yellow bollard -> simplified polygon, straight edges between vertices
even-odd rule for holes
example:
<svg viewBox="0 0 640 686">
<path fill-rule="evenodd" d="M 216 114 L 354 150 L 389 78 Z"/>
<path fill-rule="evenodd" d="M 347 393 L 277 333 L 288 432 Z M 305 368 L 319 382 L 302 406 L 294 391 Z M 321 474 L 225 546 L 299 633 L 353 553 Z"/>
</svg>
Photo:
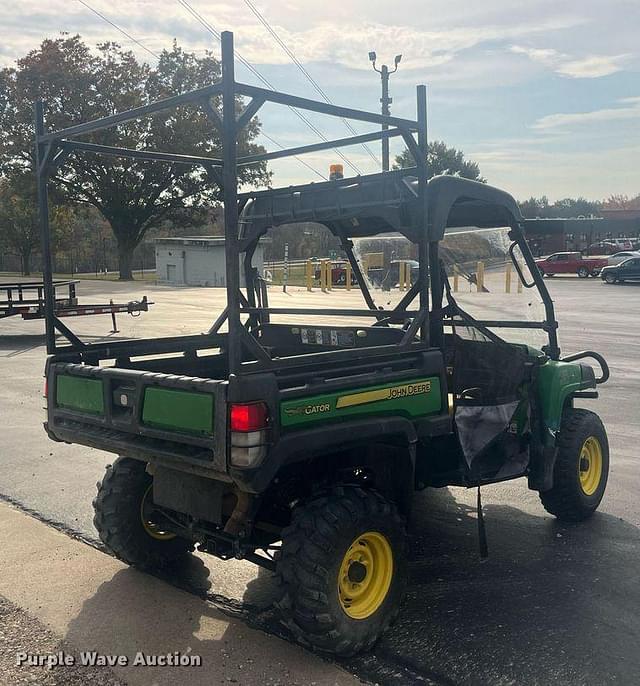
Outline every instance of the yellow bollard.
<svg viewBox="0 0 640 686">
<path fill-rule="evenodd" d="M 321 259 L 320 264 L 320 286 L 323 293 L 327 292 L 326 291 L 326 261 Z"/>
<path fill-rule="evenodd" d="M 476 280 L 477 292 L 483 292 L 484 288 L 484 262 L 478 261 L 477 265 Z"/>
<path fill-rule="evenodd" d="M 327 291 L 331 291 L 332 289 L 332 263 L 329 259 L 326 262 L 326 285 Z"/>
<path fill-rule="evenodd" d="M 305 278 L 307 291 L 311 292 L 312 291 L 314 276 L 313 262 L 311 260 L 307 260 L 305 264 Z"/>
<path fill-rule="evenodd" d="M 346 290 L 349 291 L 351 290 L 352 272 L 352 267 L 350 262 L 347 262 L 346 267 L 346 283 L 345 281 Z"/>
<path fill-rule="evenodd" d="M 453 290 L 454 292 L 458 292 L 459 288 L 459 269 L 457 264 L 454 264 L 453 269 Z"/>
<path fill-rule="evenodd" d="M 512 268 L 512 263 L 507 263 L 505 271 L 505 293 L 511 293 L 511 286 Z"/>
</svg>

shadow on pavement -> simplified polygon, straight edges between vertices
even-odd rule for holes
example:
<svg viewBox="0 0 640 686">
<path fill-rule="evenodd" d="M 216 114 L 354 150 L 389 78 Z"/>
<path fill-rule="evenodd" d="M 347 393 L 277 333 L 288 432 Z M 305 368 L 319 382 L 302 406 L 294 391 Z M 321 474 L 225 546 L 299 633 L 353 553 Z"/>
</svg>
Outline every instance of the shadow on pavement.
<svg viewBox="0 0 640 686">
<path fill-rule="evenodd" d="M 490 557 L 484 564 L 478 558 L 475 509 L 456 500 L 448 488 L 417 495 L 410 537 L 410 578 L 407 596 L 398 620 L 371 653 L 338 662 L 365 680 L 382 684 L 494 685 L 513 684 L 520 686 L 556 684 L 636 684 L 640 668 L 639 636 L 636 616 L 640 601 L 637 573 L 640 562 L 640 532 L 630 524 L 606 514 L 596 514 L 591 520 L 577 525 L 563 525 L 540 510 L 540 517 L 509 506 L 485 505 Z M 90 630 L 96 643 L 130 654 L 142 645 L 157 652 L 209 650 L 195 635 L 202 623 L 209 621 L 210 606 L 201 604 L 187 627 L 184 615 L 168 605 L 155 613 L 172 631 L 145 624 L 147 604 L 162 596 L 150 592 L 148 585 L 159 581 L 132 570 L 123 570 L 102 586 L 69 628 L 68 641 L 80 645 Z M 171 570 L 159 578 L 216 602 L 228 613 L 243 618 L 249 625 L 287 638 L 272 605 L 279 591 L 273 573 L 263 570 L 247 586 L 241 604 L 215 596 L 215 584 L 201 560 L 193 555 L 183 567 Z M 199 677 L 183 683 L 200 684 Z M 226 632 L 224 641 L 236 640 Z"/>
<path fill-rule="evenodd" d="M 1 357 L 10 357 L 21 353 L 28 352 L 37 348 L 46 345 L 45 334 L 6 334 L 0 336 L 0 351 L 7 352 Z"/>
<path fill-rule="evenodd" d="M 340 662 L 350 671 L 375 683 L 402 684 L 426 683 L 483 686 L 494 684 L 542 685 L 553 684 L 637 684 L 640 671 L 639 635 L 636 616 L 640 601 L 636 570 L 640 567 L 640 533 L 637 528 L 613 516 L 597 513 L 591 520 L 575 525 L 563 525 L 540 509 L 539 517 L 509 506 L 486 504 L 484 508 L 491 557 L 484 563 L 478 557 L 476 509 L 456 500 L 449 489 L 433 490 L 417 495 L 409 542 L 410 576 L 407 596 L 397 622 L 369 654 Z M 286 637 L 274 611 L 264 604 L 277 596 L 277 584 L 272 574 L 264 570 L 248 585 L 243 600 L 250 606 L 248 622 Z"/>
<path fill-rule="evenodd" d="M 640 534 L 635 527 L 611 515 L 599 514 L 579 525 L 562 525 L 550 517 L 534 516 L 509 506 L 489 505 L 484 508 L 489 540 L 490 558 L 482 564 L 478 558 L 475 509 L 457 502 L 447 488 L 417 497 L 410 546 L 412 559 L 407 597 L 397 623 L 373 650 L 376 658 L 403 666 L 439 684 L 481 685 L 494 684 L 637 684 L 640 664 L 637 612 L 640 602 L 636 571 L 640 562 Z M 377 677 L 367 656 L 349 661 L 348 666 L 356 672 L 366 671 L 373 678 Z M 382 673 L 376 680 L 389 683 Z"/>
<path fill-rule="evenodd" d="M 40 347 L 43 347 L 43 354 L 45 354 L 44 348 L 46 344 L 46 338 L 44 333 L 40 334 L 6 334 L 0 335 L 0 350 L 8 353 L 0 357 L 11 357 L 34 350 Z M 108 342 L 130 340 L 130 338 L 125 336 L 118 336 L 112 333 L 108 333 L 100 336 L 96 335 L 87 335 L 83 334 L 79 337 L 85 342 L 99 342 L 103 341 Z M 56 340 L 60 345 L 65 345 L 68 341 L 59 335 Z"/>
</svg>

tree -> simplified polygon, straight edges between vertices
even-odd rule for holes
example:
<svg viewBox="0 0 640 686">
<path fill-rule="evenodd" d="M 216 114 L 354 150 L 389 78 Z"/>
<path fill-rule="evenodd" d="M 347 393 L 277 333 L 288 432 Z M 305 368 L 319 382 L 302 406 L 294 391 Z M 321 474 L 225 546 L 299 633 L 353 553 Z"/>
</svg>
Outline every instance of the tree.
<svg viewBox="0 0 640 686">
<path fill-rule="evenodd" d="M 549 201 L 546 195 L 539 198 L 533 197 L 519 203 L 520 210 L 524 218 L 534 219 L 539 217 L 544 218 L 548 216 Z"/>
<path fill-rule="evenodd" d="M 452 147 L 448 147 L 443 141 L 434 141 L 429 143 L 427 158 L 430 174 L 433 176 L 446 174 L 458 176 L 469 179 L 482 182 L 487 182 L 481 175 L 479 165 L 475 162 L 466 159 L 463 152 Z M 395 157 L 394 168 L 406 168 L 415 166 L 415 162 L 409 150 L 405 148 L 403 152 Z"/>
<path fill-rule="evenodd" d="M 20 257 L 22 275 L 31 275 L 32 257 L 40 248 L 40 232 L 38 220 L 35 187 L 32 177 L 23 174 L 11 180 L 7 179 L 0 179 L 0 243 L 8 252 L 12 252 Z M 69 231 L 75 220 L 73 209 L 68 206 L 53 206 L 50 211 L 51 230 L 55 241 L 61 235 Z"/>
<path fill-rule="evenodd" d="M 525 218 L 533 219 L 538 218 L 571 218 L 593 216 L 600 216 L 601 203 L 597 201 L 591 201 L 582 197 L 576 198 L 566 198 L 550 203 L 546 195 L 539 198 L 532 197 L 527 200 L 519 202 L 519 206 L 522 214 Z"/>
<path fill-rule="evenodd" d="M 174 42 L 172 49 L 162 51 L 157 68 L 138 62 L 132 52 L 123 50 L 117 43 L 99 44 L 95 53 L 77 36 L 64 35 L 56 40 L 47 40 L 16 63 L 17 67 L 0 70 L 0 174 L 33 168 L 33 103 L 40 98 L 45 101 L 45 122 L 49 130 L 57 130 L 85 121 L 102 117 L 216 82 L 220 77 L 220 64 L 209 52 L 201 57 L 185 52 Z M 96 207 L 109 223 L 117 241 L 121 279 L 132 279 L 131 255 L 148 230 L 168 221 L 190 224 L 198 222 L 202 211 L 220 201 L 220 190 L 203 169 L 185 165 L 135 161 L 86 153 L 73 153 L 52 177 L 52 188 L 66 202 L 91 204 Z M 85 136 L 84 140 L 99 144 L 218 157 L 222 156 L 219 133 L 202 108 L 191 105 L 160 113 Z M 253 142 L 261 128 L 255 117 L 239 136 L 238 154 L 252 154 L 264 150 Z M 270 177 L 264 163 L 243 167 L 238 181 L 243 184 L 268 183 Z M 212 99 L 213 107 L 219 107 L 219 100 Z"/>
<path fill-rule="evenodd" d="M 552 204 L 552 209 L 554 216 L 562 218 L 570 218 L 594 216 L 600 216 L 600 211 L 601 203 L 597 201 L 591 201 L 579 196 L 578 198 L 566 198 L 558 200 Z"/>
<path fill-rule="evenodd" d="M 611 195 L 602 205 L 607 209 L 632 210 L 640 209 L 640 193 L 631 199 L 626 195 L 619 195 Z"/>
</svg>

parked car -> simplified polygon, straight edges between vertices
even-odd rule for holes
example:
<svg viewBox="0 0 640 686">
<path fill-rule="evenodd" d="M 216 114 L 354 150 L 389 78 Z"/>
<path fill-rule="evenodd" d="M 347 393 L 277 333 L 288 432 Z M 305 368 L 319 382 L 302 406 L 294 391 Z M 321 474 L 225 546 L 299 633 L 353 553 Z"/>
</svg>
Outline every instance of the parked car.
<svg viewBox="0 0 640 686">
<path fill-rule="evenodd" d="M 608 266 L 619 264 L 625 260 L 634 257 L 640 257 L 640 251 L 634 250 L 624 251 L 618 252 L 612 255 L 608 259 Z"/>
<path fill-rule="evenodd" d="M 600 275 L 603 281 L 609 284 L 622 283 L 627 280 L 632 281 L 636 281 L 640 280 L 640 255 L 627 259 L 616 265 L 604 267 L 601 271 Z"/>
<path fill-rule="evenodd" d="M 589 276 L 596 276 L 603 267 L 607 266 L 608 262 L 607 258 L 583 258 L 580 252 L 558 252 L 541 259 L 535 261 L 542 275 L 551 277 L 557 274 L 576 274 L 583 279 Z"/>
<path fill-rule="evenodd" d="M 621 251 L 632 251 L 636 247 L 633 241 L 629 238 L 620 238 L 616 239 L 608 239 L 596 242 L 587 247 L 583 252 L 587 255 L 611 255 Z"/>
<path fill-rule="evenodd" d="M 341 286 L 346 284 L 347 278 L 347 263 L 343 261 L 333 261 L 331 264 L 331 284 Z M 321 272 L 318 259 L 318 264 L 315 270 L 314 274 L 315 280 L 320 280 Z M 358 284 L 357 278 L 353 272 L 351 274 L 351 282 L 353 286 Z"/>
</svg>

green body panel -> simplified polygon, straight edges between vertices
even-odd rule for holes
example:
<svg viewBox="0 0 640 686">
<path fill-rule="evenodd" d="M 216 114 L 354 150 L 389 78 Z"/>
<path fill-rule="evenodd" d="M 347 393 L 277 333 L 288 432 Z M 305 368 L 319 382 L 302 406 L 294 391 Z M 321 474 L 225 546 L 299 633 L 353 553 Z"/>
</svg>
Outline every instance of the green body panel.
<svg viewBox="0 0 640 686">
<path fill-rule="evenodd" d="M 409 418 L 417 418 L 441 411 L 441 396 L 440 379 L 436 377 L 430 377 L 406 380 L 368 387 L 361 387 L 286 401 L 281 404 L 280 417 L 283 430 L 292 429 L 321 423 L 340 421 L 357 417 L 367 417 L 381 415 L 397 415 Z"/>
<path fill-rule="evenodd" d="M 104 404 L 103 385 L 101 380 L 97 379 L 65 375 L 57 375 L 56 380 L 56 406 L 96 415 L 104 414 Z"/>
<path fill-rule="evenodd" d="M 146 387 L 144 394 L 142 417 L 142 423 L 151 427 L 178 431 L 187 433 L 213 435 L 213 416 L 214 398 L 210 394 L 152 387 Z"/>
<path fill-rule="evenodd" d="M 550 360 L 539 367 L 539 386 L 538 391 L 541 404 L 543 417 L 546 427 L 552 431 L 558 431 L 560 427 L 564 406 L 567 399 L 573 392 L 594 387 L 592 380 L 583 380 L 583 373 L 579 364 Z"/>
</svg>

